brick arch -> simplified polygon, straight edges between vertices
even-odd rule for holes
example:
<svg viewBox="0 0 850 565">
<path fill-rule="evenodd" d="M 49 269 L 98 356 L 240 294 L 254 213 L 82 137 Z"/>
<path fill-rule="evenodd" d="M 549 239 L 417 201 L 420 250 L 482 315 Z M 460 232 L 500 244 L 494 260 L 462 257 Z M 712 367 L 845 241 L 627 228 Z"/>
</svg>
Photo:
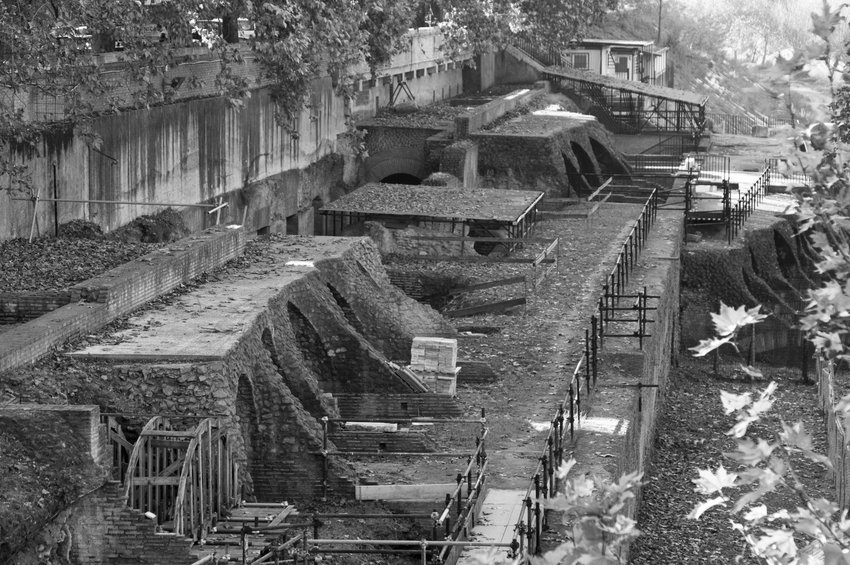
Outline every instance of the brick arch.
<svg viewBox="0 0 850 565">
<path fill-rule="evenodd" d="M 594 158 L 589 155 L 588 152 L 578 143 L 573 141 L 569 144 L 573 154 L 576 158 L 578 162 L 580 172 L 587 182 L 595 186 L 599 186 L 602 182 L 597 174 L 598 166 Z"/>
<path fill-rule="evenodd" d="M 615 174 L 620 175 L 630 175 L 627 165 L 606 147 L 604 143 L 591 136 L 588 136 L 593 153 L 602 171 L 603 176 Z"/>
<path fill-rule="evenodd" d="M 411 156 L 402 152 L 394 151 L 388 151 L 369 157 L 365 163 L 365 182 L 380 182 L 387 177 L 396 174 L 404 174 L 413 176 L 421 180 L 427 177 L 430 173 L 427 163 L 423 159 Z"/>
<path fill-rule="evenodd" d="M 259 440 L 259 412 L 256 401 L 254 386 L 247 374 L 241 374 L 238 379 L 237 389 L 236 410 L 236 415 L 246 451 L 246 457 L 249 462 L 249 467 L 254 458 L 256 445 Z"/>
</svg>

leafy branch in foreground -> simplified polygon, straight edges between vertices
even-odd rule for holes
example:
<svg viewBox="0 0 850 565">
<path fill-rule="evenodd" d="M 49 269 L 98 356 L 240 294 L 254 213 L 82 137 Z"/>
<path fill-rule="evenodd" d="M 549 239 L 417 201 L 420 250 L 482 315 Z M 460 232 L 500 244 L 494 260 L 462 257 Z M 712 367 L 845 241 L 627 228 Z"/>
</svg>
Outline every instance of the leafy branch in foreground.
<svg viewBox="0 0 850 565">
<path fill-rule="evenodd" d="M 760 313 L 761 305 L 748 309 L 743 305 L 736 308 L 732 308 L 721 302 L 719 313 L 710 313 L 717 335 L 711 338 L 702 340 L 696 346 L 689 348 L 696 357 L 702 357 L 713 351 L 717 351 L 723 345 L 730 345 L 742 361 L 746 361 L 736 342 L 742 329 L 761 322 L 768 316 Z M 761 372 L 749 364 L 742 363 L 740 367 L 748 376 L 755 378 L 762 378 Z"/>
<path fill-rule="evenodd" d="M 749 426 L 763 417 L 773 407 L 776 384 L 772 382 L 755 398 L 749 393 L 737 394 L 721 391 L 721 401 L 726 415 L 734 414 L 736 423 L 726 434 L 737 439 L 737 450 L 724 455 L 738 464 L 738 471 L 727 470 L 721 463 L 716 470 L 698 469 L 699 477 L 693 480 L 697 492 L 708 497 L 690 512 L 688 519 L 699 520 L 704 513 L 720 507 L 727 507 L 732 527 L 742 535 L 755 556 L 770 564 L 830 565 L 850 564 L 850 523 L 846 510 L 826 498 L 813 498 L 808 495 L 795 469 L 799 456 L 831 469 L 831 460 L 813 450 L 812 437 L 799 421 L 792 425 L 782 422 L 780 432 L 771 440 L 746 437 Z M 786 509 L 770 512 L 762 498 L 780 488 L 789 489 L 795 493 L 800 505 L 793 512 Z M 836 406 L 836 411 L 843 419 L 850 413 L 850 394 Z"/>
<path fill-rule="evenodd" d="M 513 565 L 529 562 L 533 565 L 610 565 L 622 563 L 622 552 L 629 542 L 640 535 L 635 521 L 625 515 L 628 505 L 634 501 L 636 491 L 641 483 L 642 472 L 625 474 L 616 482 L 582 474 L 568 479 L 567 475 L 576 463 L 574 458 L 560 465 L 558 479 L 565 479 L 563 490 L 556 497 L 536 500 L 547 510 L 560 514 L 569 534 L 566 541 L 542 555 L 524 555 L 512 560 L 498 555 L 496 550 L 476 552 L 472 557 L 474 565 Z"/>
</svg>

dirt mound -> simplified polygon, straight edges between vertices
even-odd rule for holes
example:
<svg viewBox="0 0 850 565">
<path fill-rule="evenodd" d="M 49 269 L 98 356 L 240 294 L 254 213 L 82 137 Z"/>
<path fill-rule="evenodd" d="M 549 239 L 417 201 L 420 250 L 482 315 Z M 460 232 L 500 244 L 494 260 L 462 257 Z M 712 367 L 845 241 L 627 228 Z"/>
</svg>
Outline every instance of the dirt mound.
<svg viewBox="0 0 850 565">
<path fill-rule="evenodd" d="M 125 242 L 158 243 L 167 243 L 175 241 L 188 235 L 190 231 L 186 226 L 181 215 L 170 207 L 154 215 L 146 215 L 138 217 L 130 223 L 112 232 L 109 236 L 114 239 Z"/>
<path fill-rule="evenodd" d="M 102 229 L 95 223 L 79 219 L 75 219 L 63 224 L 59 225 L 59 237 L 73 239 L 98 239 L 103 237 Z"/>
</svg>

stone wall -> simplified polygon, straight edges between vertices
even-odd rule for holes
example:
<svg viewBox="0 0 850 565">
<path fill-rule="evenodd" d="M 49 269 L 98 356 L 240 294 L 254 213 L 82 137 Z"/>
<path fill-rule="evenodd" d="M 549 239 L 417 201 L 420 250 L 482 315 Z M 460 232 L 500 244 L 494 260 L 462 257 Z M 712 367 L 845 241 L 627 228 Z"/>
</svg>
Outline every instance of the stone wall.
<svg viewBox="0 0 850 565">
<path fill-rule="evenodd" d="M 804 293 L 813 283 L 807 273 L 814 273 L 803 239 L 794 236 L 793 227 L 789 221 L 769 213 L 756 211 L 748 220 L 746 229 L 730 248 L 725 245 L 719 246 L 708 241 L 701 243 L 690 243 L 683 257 L 682 294 L 682 347 L 690 347 L 714 334 L 710 313 L 719 311 L 721 301 L 731 307 L 762 305 L 762 311 L 772 313 L 770 321 L 756 326 L 756 354 L 778 354 L 783 361 L 788 354 L 795 356 L 799 345 L 796 333 L 790 330 L 795 324 L 794 312 L 802 307 Z M 742 345 L 748 351 L 750 336 L 743 336 Z"/>
<path fill-rule="evenodd" d="M 481 131 L 471 134 L 471 138 L 478 144 L 478 167 L 481 185 L 495 188 L 540 190 L 552 194 L 570 195 L 587 194 L 603 182 L 602 175 L 603 169 L 594 150 L 594 143 L 605 148 L 606 156 L 618 154 L 611 142 L 607 132 L 596 121 L 585 121 L 580 125 L 569 123 L 547 135 L 533 134 L 504 134 Z M 560 118 L 554 118 L 552 123 L 556 128 Z M 584 153 L 580 158 L 576 151 Z"/>
<path fill-rule="evenodd" d="M 358 125 L 367 129 L 366 145 L 369 156 L 364 161 L 360 180 L 364 183 L 373 182 L 380 182 L 389 175 L 400 173 L 408 174 L 421 179 L 438 170 L 438 163 L 430 160 L 428 148 L 428 138 L 441 132 L 441 129 L 430 128 L 402 127 L 383 125 L 372 122 L 365 122 Z"/>
<path fill-rule="evenodd" d="M 417 394 L 348 393 L 338 393 L 333 395 L 339 409 L 340 417 L 348 420 L 385 418 L 396 419 L 424 417 L 437 418 L 453 418 L 462 416 L 462 411 L 456 400 L 449 396 L 431 393 Z"/>
<path fill-rule="evenodd" d="M 581 424 L 582 430 L 577 438 L 573 454 L 577 462 L 570 474 L 588 473 L 602 479 L 616 481 L 623 474 L 647 470 L 652 455 L 658 409 L 667 384 L 670 368 L 678 353 L 679 329 L 679 314 L 680 244 L 683 234 L 680 212 L 659 211 L 650 239 L 643 248 L 633 280 L 639 277 L 641 289 L 645 284 L 648 296 L 658 296 L 657 309 L 651 313 L 652 322 L 647 327 L 648 338 L 644 340 L 642 349 L 638 348 L 638 340 L 631 338 L 605 338 L 600 352 L 598 386 L 593 389 L 588 416 Z M 628 503 L 623 513 L 635 520 L 640 502 L 640 492 L 635 499 Z M 650 299 L 650 306 L 655 306 L 656 299 Z M 628 292 L 635 292 L 638 288 L 630 288 Z M 650 386 L 638 388 L 638 383 Z"/>
<path fill-rule="evenodd" d="M 480 186 L 478 172 L 479 148 L 477 144 L 469 140 L 464 140 L 451 144 L 442 151 L 440 162 L 440 171 L 451 174 L 461 180 L 464 188 L 472 188 Z"/>
<path fill-rule="evenodd" d="M 413 336 L 451 333 L 451 327 L 434 311 L 413 301 L 390 283 L 374 247 L 366 238 L 348 243 L 341 255 L 314 260 L 315 266 L 279 290 L 220 361 L 203 361 L 157 359 L 149 362 L 113 360 L 114 365 L 80 355 L 90 373 L 109 376 L 102 384 L 103 403 L 125 412 L 205 415 L 221 417 L 239 430 L 236 452 L 245 470 L 246 493 L 263 500 L 305 500 L 321 494 L 324 471 L 321 417 L 340 417 L 331 393 L 360 393 L 379 390 L 402 395 L 411 391 L 387 366 L 387 359 L 408 360 Z M 350 497 L 355 476 L 343 459 L 334 458 L 327 477 L 334 495 Z"/>
</svg>

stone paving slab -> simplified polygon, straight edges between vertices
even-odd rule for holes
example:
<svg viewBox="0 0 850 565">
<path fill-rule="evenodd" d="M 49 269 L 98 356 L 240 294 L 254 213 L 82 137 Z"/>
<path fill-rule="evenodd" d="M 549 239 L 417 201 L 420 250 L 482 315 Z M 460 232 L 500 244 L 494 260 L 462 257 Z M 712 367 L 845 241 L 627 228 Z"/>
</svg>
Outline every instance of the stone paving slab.
<svg viewBox="0 0 850 565">
<path fill-rule="evenodd" d="M 513 537 L 514 527 L 523 512 L 523 500 L 526 494 L 526 490 L 504 489 L 489 489 L 483 503 L 480 516 L 470 539 L 477 542 L 510 543 Z M 482 551 L 480 548 L 471 548 L 462 553 L 457 564 L 472 563 L 471 554 Z"/>
</svg>

